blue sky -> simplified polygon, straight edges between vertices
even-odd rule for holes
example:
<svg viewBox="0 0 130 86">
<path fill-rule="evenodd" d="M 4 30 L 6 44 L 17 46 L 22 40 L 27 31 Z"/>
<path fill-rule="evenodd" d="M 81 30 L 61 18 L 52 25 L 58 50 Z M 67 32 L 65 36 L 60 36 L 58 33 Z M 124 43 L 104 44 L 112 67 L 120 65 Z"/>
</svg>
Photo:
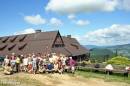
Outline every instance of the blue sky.
<svg viewBox="0 0 130 86">
<path fill-rule="evenodd" d="M 130 39 L 129 41 L 130 35 L 130 0 L 79 0 L 1 0 L 0 3 L 0 30 L 1 28 L 0 36 L 11 35 L 15 34 L 30 33 L 37 29 L 43 29 L 41 30 L 46 31 L 59 30 L 61 33 L 61 35 L 66 35 L 71 34 L 73 38 L 74 37 L 78 39 L 78 40 L 81 44 L 94 45 L 112 45 L 125 44 L 130 43 Z"/>
</svg>

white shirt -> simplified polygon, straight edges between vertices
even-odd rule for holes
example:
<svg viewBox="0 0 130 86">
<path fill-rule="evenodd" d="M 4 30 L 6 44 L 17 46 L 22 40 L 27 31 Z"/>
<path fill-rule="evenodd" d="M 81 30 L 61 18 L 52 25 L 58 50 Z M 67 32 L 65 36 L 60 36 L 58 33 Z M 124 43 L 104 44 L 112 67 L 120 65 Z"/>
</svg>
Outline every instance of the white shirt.
<svg viewBox="0 0 130 86">
<path fill-rule="evenodd" d="M 54 62 L 57 61 L 58 57 L 59 56 L 53 55 L 52 57 Z"/>
<path fill-rule="evenodd" d="M 113 70 L 113 66 L 110 64 L 109 64 L 104 68 L 108 70 Z"/>
<path fill-rule="evenodd" d="M 28 58 L 24 58 L 23 61 L 23 63 L 24 65 L 28 65 Z"/>
<path fill-rule="evenodd" d="M 129 70 L 130 67 L 127 66 L 125 69 L 125 70 Z"/>
<path fill-rule="evenodd" d="M 49 58 L 49 60 L 52 64 L 53 62 L 53 58 Z"/>
<path fill-rule="evenodd" d="M 7 65 L 9 63 L 9 59 L 6 59 L 5 57 L 4 61 Z"/>
<path fill-rule="evenodd" d="M 66 58 L 65 56 L 62 60 L 62 64 L 65 65 L 66 63 Z"/>
</svg>

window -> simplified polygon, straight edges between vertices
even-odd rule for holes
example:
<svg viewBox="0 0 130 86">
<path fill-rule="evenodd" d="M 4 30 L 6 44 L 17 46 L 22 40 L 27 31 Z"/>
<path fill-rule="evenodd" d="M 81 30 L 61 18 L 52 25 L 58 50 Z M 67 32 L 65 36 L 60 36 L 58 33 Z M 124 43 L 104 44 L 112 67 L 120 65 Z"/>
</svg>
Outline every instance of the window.
<svg viewBox="0 0 130 86">
<path fill-rule="evenodd" d="M 28 43 L 24 43 L 24 44 L 19 45 L 18 49 L 20 50 L 24 49 L 27 44 Z"/>
<path fill-rule="evenodd" d="M 12 38 L 11 37 L 10 42 L 14 42 L 16 40 L 17 36 L 16 36 Z"/>
<path fill-rule="evenodd" d="M 78 45 L 74 44 L 71 44 L 71 46 L 76 47 L 74 48 L 79 49 Z"/>
<path fill-rule="evenodd" d="M 4 38 L 3 38 L 2 42 L 4 43 L 10 38 L 8 37 Z"/>
<path fill-rule="evenodd" d="M 64 44 L 55 44 L 53 47 L 57 48 L 60 47 L 64 47 Z"/>
<path fill-rule="evenodd" d="M 7 46 L 7 44 L 5 45 L 6 44 L 0 46 L 0 50 L 4 50 Z"/>
<path fill-rule="evenodd" d="M 16 45 L 17 44 L 13 44 L 9 46 L 8 49 L 9 51 L 13 49 Z"/>
<path fill-rule="evenodd" d="M 21 36 L 19 40 L 20 42 L 24 40 L 25 39 L 27 35 L 22 35 L 24 36 Z"/>
</svg>

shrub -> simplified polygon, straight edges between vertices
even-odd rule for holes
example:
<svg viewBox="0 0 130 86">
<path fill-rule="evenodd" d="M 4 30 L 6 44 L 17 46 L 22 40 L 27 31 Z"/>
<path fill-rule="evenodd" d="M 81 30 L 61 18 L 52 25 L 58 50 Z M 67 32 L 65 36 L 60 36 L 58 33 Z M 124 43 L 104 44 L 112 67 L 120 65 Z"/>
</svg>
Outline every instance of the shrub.
<svg viewBox="0 0 130 86">
<path fill-rule="evenodd" d="M 114 57 L 106 62 L 109 64 L 113 64 L 120 65 L 130 65 L 130 59 L 129 59 L 126 57 L 120 56 L 116 56 L 118 57 Z"/>
</svg>

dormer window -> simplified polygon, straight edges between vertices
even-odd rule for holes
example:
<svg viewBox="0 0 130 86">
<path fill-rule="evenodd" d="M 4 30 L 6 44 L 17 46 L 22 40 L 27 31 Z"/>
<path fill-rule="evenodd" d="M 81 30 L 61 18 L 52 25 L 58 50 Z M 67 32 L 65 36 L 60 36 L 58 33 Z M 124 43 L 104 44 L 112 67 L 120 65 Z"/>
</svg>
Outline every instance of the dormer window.
<svg viewBox="0 0 130 86">
<path fill-rule="evenodd" d="M 28 43 L 23 43 L 25 44 L 20 44 L 18 47 L 19 51 L 20 50 L 24 49 L 27 44 Z"/>
<path fill-rule="evenodd" d="M 10 41 L 10 42 L 14 42 L 16 40 L 17 36 L 15 36 L 11 38 Z"/>
<path fill-rule="evenodd" d="M 27 35 L 24 35 L 20 36 L 19 42 L 20 41 L 21 42 L 25 39 Z"/>
<path fill-rule="evenodd" d="M 56 48 L 60 47 L 64 47 L 64 44 L 56 44 L 52 46 Z"/>
<path fill-rule="evenodd" d="M 11 44 L 13 45 L 9 45 L 8 49 L 9 51 L 13 49 L 16 45 L 17 44 Z"/>
<path fill-rule="evenodd" d="M 5 45 L 0 45 L 0 50 L 4 50 L 7 46 L 7 44 L 3 44 Z"/>
<path fill-rule="evenodd" d="M 71 46 L 76 47 L 74 48 L 79 49 L 79 46 L 75 44 L 71 44 Z"/>
<path fill-rule="evenodd" d="M 5 43 L 9 38 L 10 37 L 7 37 L 3 38 L 2 42 Z"/>
</svg>

